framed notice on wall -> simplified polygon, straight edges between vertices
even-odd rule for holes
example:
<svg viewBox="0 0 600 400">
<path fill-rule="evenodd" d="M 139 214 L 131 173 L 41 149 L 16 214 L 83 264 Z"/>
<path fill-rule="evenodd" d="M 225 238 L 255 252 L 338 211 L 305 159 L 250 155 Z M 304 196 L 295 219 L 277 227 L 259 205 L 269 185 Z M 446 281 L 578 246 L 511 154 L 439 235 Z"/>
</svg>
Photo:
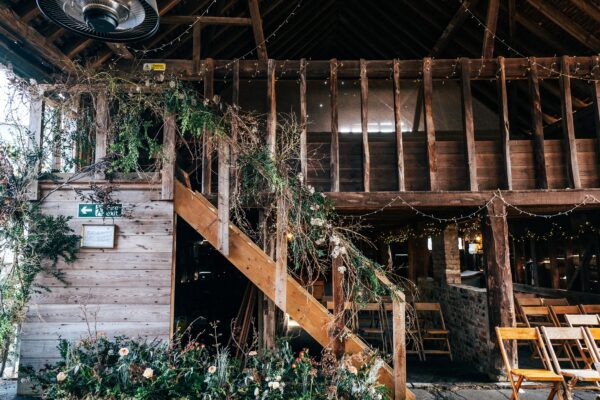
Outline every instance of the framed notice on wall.
<svg viewBox="0 0 600 400">
<path fill-rule="evenodd" d="M 82 224 L 81 241 L 81 248 L 115 248 L 115 225 Z"/>
</svg>

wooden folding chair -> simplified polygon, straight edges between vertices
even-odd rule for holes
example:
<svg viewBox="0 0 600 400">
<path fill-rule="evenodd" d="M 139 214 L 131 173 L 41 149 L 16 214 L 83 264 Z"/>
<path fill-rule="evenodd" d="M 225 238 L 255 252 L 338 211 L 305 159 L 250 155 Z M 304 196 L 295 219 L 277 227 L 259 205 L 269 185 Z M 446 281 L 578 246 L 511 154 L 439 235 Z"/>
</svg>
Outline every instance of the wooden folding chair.
<svg viewBox="0 0 600 400">
<path fill-rule="evenodd" d="M 600 315 L 600 304 L 589 304 L 587 305 L 580 305 L 581 312 L 585 314 L 596 314 Z"/>
<path fill-rule="evenodd" d="M 446 327 L 441 307 L 439 303 L 415 303 L 414 305 L 417 316 L 419 320 L 419 325 L 421 332 L 421 336 L 423 343 L 423 354 L 444 354 L 449 356 L 450 360 L 452 360 L 452 356 L 451 347 L 449 339 L 449 332 Z M 438 343 L 440 348 L 431 349 L 427 349 L 426 343 Z M 423 314 L 428 318 L 420 318 Z"/>
<path fill-rule="evenodd" d="M 556 396 L 562 400 L 561 385 L 566 392 L 567 390 L 564 378 L 560 375 L 549 369 L 550 365 L 543 369 L 525 369 L 515 368 L 511 365 L 503 341 L 525 341 L 535 345 L 535 347 L 540 348 L 543 354 L 542 361 L 546 362 L 547 353 L 538 328 L 526 328 L 496 327 L 496 334 L 502 357 L 513 392 L 510 400 L 519 400 L 519 390 L 524 382 L 540 382 L 550 384 L 551 390 L 547 399 L 552 400 Z"/>
<path fill-rule="evenodd" d="M 575 314 L 577 315 L 570 314 L 566 314 L 564 317 L 569 327 L 595 327 L 600 326 L 600 316 L 593 314 Z"/>
<path fill-rule="evenodd" d="M 548 306 L 527 306 L 522 308 L 522 315 L 523 313 L 525 323 L 527 327 L 550 326 L 554 326 L 554 321 L 553 321 Z"/>
<path fill-rule="evenodd" d="M 565 326 L 569 326 L 564 316 L 568 314 L 579 314 L 580 312 L 579 306 L 575 305 L 549 305 L 550 314 L 555 326 L 558 327 Z"/>
<path fill-rule="evenodd" d="M 516 297 L 515 299 L 517 307 L 516 313 L 517 321 L 517 327 L 526 327 L 525 318 L 522 311 L 522 308 L 527 306 L 542 306 L 542 299 L 535 297 L 526 297 L 520 298 Z"/>
<path fill-rule="evenodd" d="M 565 298 L 542 298 L 542 304 L 546 306 L 570 306 L 569 301 Z"/>
<path fill-rule="evenodd" d="M 406 335 L 406 354 L 416 354 L 420 361 L 425 361 L 426 357 L 424 353 L 422 336 L 420 326 L 419 319 L 417 316 L 410 327 L 407 324 Z M 410 306 L 414 308 L 414 303 L 410 302 Z"/>
<path fill-rule="evenodd" d="M 598 361 L 597 356 L 593 349 L 588 336 L 582 327 L 577 328 L 551 327 L 541 327 L 543 336 L 546 343 L 547 353 L 550 357 L 548 361 L 553 366 L 556 373 L 560 374 L 565 378 L 568 398 L 572 398 L 572 391 L 576 389 L 579 390 L 600 390 L 599 381 L 600 383 L 600 373 L 592 367 L 594 363 Z M 585 368 L 578 369 L 574 368 L 570 369 L 562 367 L 554 351 L 553 342 L 568 343 L 584 343 L 586 346 L 578 346 L 581 352 L 580 356 L 585 359 L 590 361 L 585 364 Z M 590 386 L 575 386 L 580 382 L 594 383 Z M 585 353 L 582 351 L 585 347 Z"/>
</svg>

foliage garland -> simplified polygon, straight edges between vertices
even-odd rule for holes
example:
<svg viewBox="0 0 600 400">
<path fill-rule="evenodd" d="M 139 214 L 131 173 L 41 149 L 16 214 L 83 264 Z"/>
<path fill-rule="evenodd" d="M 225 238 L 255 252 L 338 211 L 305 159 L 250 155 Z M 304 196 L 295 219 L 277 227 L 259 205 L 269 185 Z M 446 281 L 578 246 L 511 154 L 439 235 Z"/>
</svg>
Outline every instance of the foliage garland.
<svg viewBox="0 0 600 400">
<path fill-rule="evenodd" d="M 68 224 L 69 217 L 45 215 L 41 212 L 39 202 L 29 201 L 30 185 L 42 175 L 37 172 L 49 155 L 47 149 L 32 146 L 18 145 L 18 142 L 32 143 L 30 132 L 15 123 L 11 133 L 16 136 L 14 143 L 0 143 L 0 326 L 1 375 L 5 367 L 10 348 L 25 317 L 26 307 L 31 297 L 36 291 L 49 290 L 36 284 L 36 276 L 43 271 L 58 279 L 62 279 L 61 273 L 56 267 L 60 259 L 70 262 L 74 261 L 78 248 L 79 237 L 74 234 Z"/>
</svg>

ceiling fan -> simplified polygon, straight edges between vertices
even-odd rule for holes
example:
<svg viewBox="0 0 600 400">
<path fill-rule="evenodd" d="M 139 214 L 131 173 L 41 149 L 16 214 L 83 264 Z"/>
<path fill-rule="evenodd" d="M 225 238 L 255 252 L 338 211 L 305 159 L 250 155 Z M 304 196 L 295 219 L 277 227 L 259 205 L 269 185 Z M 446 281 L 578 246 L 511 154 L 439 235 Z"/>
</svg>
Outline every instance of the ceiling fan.
<svg viewBox="0 0 600 400">
<path fill-rule="evenodd" d="M 156 0 L 37 0 L 37 5 L 46 17 L 67 29 L 97 40 L 112 42 L 129 42 L 141 40 L 147 38 L 155 33 L 159 26 L 159 17 Z"/>
</svg>

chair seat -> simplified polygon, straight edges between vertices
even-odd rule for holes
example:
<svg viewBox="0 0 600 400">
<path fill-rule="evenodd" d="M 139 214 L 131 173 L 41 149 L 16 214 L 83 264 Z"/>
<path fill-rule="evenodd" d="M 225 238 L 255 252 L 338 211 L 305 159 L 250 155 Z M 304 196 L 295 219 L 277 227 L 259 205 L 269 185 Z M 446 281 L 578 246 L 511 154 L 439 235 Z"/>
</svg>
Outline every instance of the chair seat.
<svg viewBox="0 0 600 400">
<path fill-rule="evenodd" d="M 564 375 L 568 377 L 572 377 L 576 378 L 581 381 L 600 381 L 600 373 L 593 369 L 562 369 L 561 372 Z"/>
<path fill-rule="evenodd" d="M 527 380 L 536 381 L 560 381 L 563 379 L 562 376 L 557 374 L 552 371 L 541 369 L 514 369 L 510 371 L 514 375 L 518 376 L 523 377 Z"/>
</svg>

